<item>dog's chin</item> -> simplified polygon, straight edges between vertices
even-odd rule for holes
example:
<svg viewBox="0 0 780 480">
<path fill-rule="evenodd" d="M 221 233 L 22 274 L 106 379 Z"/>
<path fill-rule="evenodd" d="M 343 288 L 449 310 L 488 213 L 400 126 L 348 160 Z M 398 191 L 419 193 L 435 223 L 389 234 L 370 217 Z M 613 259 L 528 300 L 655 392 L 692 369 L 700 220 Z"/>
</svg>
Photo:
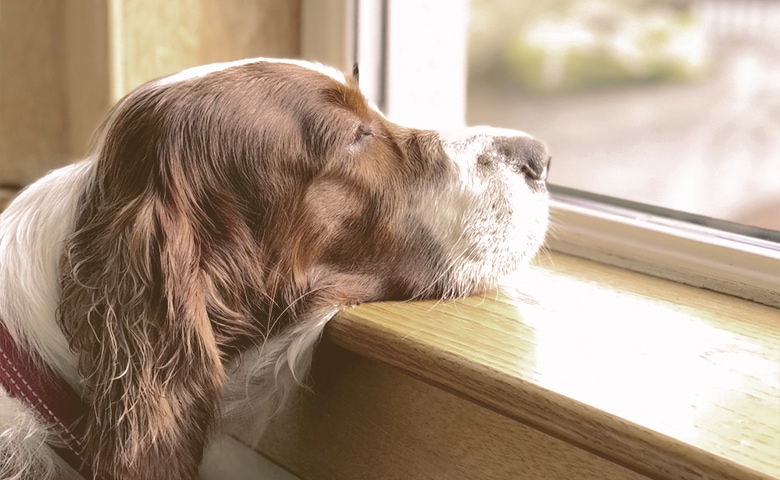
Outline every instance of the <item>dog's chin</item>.
<svg viewBox="0 0 780 480">
<path fill-rule="evenodd" d="M 440 209 L 434 219 L 430 214 L 420 216 L 435 233 L 436 240 L 441 247 L 442 259 L 439 273 L 428 289 L 417 296 L 448 298 L 482 294 L 496 287 L 503 278 L 528 265 L 543 245 L 548 226 L 548 194 L 543 184 L 530 188 L 521 177 L 499 176 L 476 189 L 462 189 L 446 192 L 443 196 L 447 201 L 439 204 L 455 205 L 470 204 L 470 209 Z M 443 223 L 460 226 L 457 228 L 442 228 Z"/>
<path fill-rule="evenodd" d="M 500 229 L 501 236 L 478 234 L 481 232 L 472 232 L 475 236 L 465 249 L 458 251 L 448 250 L 447 257 L 438 273 L 435 277 L 427 277 L 426 283 L 419 283 L 421 277 L 407 278 L 405 282 L 397 284 L 390 295 L 390 299 L 451 299 L 483 294 L 497 288 L 506 278 L 524 270 L 542 247 L 547 227 L 546 209 L 537 216 L 531 228 L 526 227 L 522 234 L 518 234 L 510 225 Z M 540 199 L 539 208 L 547 203 Z M 463 235 L 468 236 L 469 231 Z"/>
<path fill-rule="evenodd" d="M 457 298 L 483 294 L 497 288 L 505 278 L 523 270 L 534 256 L 540 247 L 541 243 L 519 249 L 508 249 L 504 251 L 496 252 L 493 262 L 463 262 L 453 268 L 447 276 L 440 281 L 434 293 L 434 297 L 445 298 Z"/>
</svg>

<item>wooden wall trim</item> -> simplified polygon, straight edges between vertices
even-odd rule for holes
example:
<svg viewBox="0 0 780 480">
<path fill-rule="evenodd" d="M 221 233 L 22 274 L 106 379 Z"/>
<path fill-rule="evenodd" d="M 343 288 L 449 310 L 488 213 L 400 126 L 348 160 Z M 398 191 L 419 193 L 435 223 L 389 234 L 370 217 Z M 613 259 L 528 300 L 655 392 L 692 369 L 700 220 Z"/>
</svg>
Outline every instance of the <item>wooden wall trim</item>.
<svg viewBox="0 0 780 480">
<path fill-rule="evenodd" d="M 305 480 L 359 480 L 372 479 L 395 480 L 434 480 L 449 479 L 494 480 L 538 479 L 557 480 L 648 480 L 641 475 L 420 380 L 410 377 L 400 370 L 343 349 L 326 340 L 319 347 L 314 360 L 310 391 L 302 391 L 296 403 L 277 417 L 258 446 L 263 455 Z"/>
<path fill-rule="evenodd" d="M 521 423 L 654 479 L 780 479 L 780 387 L 777 358 L 780 341 L 780 312 L 774 308 L 552 252 L 546 263 L 536 267 L 499 293 L 451 302 L 406 302 L 366 304 L 345 312 L 328 324 L 326 339 L 368 358 L 379 360 Z"/>
<path fill-rule="evenodd" d="M 299 57 L 301 49 L 301 0 L 278 1 L 272 0 L 60 0 L 0 0 L 0 186 L 24 186 L 50 170 L 82 158 L 86 153 L 92 134 L 107 111 L 119 98 L 143 82 L 196 65 L 258 56 Z"/>
</svg>

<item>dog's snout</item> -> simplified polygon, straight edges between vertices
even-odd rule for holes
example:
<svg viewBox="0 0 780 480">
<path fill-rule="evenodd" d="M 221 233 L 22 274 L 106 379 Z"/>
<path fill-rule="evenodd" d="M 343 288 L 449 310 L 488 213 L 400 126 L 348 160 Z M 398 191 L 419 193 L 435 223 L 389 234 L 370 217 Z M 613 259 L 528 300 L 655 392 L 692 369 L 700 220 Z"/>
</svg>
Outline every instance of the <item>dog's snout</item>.
<svg viewBox="0 0 780 480">
<path fill-rule="evenodd" d="M 517 137 L 497 137 L 494 141 L 493 146 L 498 157 L 519 172 L 525 175 L 531 180 L 536 181 L 543 181 L 546 179 L 550 162 L 550 155 L 544 143 L 532 137 L 519 136 Z"/>
</svg>

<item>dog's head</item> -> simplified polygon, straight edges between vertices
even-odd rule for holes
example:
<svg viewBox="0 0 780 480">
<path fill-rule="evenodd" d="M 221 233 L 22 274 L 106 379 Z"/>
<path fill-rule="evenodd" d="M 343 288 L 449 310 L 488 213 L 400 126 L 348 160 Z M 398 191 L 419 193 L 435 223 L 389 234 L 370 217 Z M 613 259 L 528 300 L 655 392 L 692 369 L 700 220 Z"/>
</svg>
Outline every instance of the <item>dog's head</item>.
<svg viewBox="0 0 780 480">
<path fill-rule="evenodd" d="M 291 326 L 302 313 L 319 305 L 347 306 L 382 299 L 461 296 L 484 291 L 500 277 L 534 255 L 544 238 L 547 222 L 547 153 L 542 143 L 520 132 L 473 128 L 454 135 L 402 127 L 387 120 L 363 98 L 354 79 L 325 68 L 302 63 L 259 60 L 193 70 L 144 85 L 119 102 L 104 124 L 95 154 L 95 165 L 64 261 L 60 317 L 97 403 L 90 426 L 94 431 L 111 426 L 100 442 L 126 444 L 100 448 L 106 457 L 142 445 L 142 436 L 159 436 L 161 445 L 176 443 L 165 435 L 191 435 L 181 442 L 194 442 L 204 431 L 184 433 L 168 428 L 173 421 L 208 426 L 227 361 L 248 347 Z M 144 454 L 164 461 L 172 452 L 160 449 Z"/>
</svg>

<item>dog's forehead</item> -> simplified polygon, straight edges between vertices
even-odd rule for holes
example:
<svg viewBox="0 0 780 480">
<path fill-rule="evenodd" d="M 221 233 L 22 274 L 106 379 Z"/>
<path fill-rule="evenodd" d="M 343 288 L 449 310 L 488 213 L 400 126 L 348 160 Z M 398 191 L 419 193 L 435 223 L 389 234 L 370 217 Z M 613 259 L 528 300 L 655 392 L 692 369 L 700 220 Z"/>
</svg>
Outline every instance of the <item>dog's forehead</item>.
<svg viewBox="0 0 780 480">
<path fill-rule="evenodd" d="M 169 76 L 162 78 L 156 82 L 156 86 L 164 86 L 199 78 L 209 74 L 226 70 L 235 67 L 247 65 L 265 63 L 271 65 L 275 64 L 282 65 L 293 65 L 311 70 L 327 76 L 343 84 L 348 84 L 345 75 L 340 71 L 334 68 L 317 63 L 303 60 L 289 59 L 279 59 L 259 57 L 228 62 L 213 63 L 190 68 Z"/>
</svg>

